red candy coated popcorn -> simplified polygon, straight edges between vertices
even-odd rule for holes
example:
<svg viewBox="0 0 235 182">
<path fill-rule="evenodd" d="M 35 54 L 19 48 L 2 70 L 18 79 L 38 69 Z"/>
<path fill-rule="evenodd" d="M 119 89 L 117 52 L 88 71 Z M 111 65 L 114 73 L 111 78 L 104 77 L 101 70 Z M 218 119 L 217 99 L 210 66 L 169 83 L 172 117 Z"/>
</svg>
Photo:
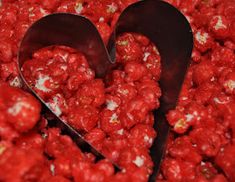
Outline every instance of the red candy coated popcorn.
<svg viewBox="0 0 235 182">
<path fill-rule="evenodd" d="M 115 173 L 112 164 L 106 160 L 95 161 L 95 156 L 90 153 L 82 152 L 69 136 L 65 135 L 57 127 L 49 128 L 47 120 L 41 110 L 41 105 L 34 97 L 23 89 L 23 84 L 20 78 L 16 63 L 19 44 L 28 27 L 38 19 L 51 13 L 62 12 L 69 12 L 85 16 L 93 22 L 99 31 L 104 42 L 106 43 L 122 10 L 137 0 L 100 0 L 96 1 L 84 0 L 71 1 L 67 0 L 46 0 L 42 2 L 37 0 L 2 0 L 0 4 L 0 132 L 0 181 L 13 182 L 35 181 L 44 182 L 67 182 L 71 181 L 88 182 L 129 181 L 146 182 L 152 170 L 153 165 L 148 151 L 154 139 L 158 135 L 153 128 L 154 118 L 152 111 L 160 106 L 161 89 L 157 82 L 161 74 L 161 58 L 159 52 L 149 39 L 142 35 L 127 32 L 117 37 L 117 59 L 118 65 L 104 80 L 96 79 L 94 71 L 89 68 L 88 60 L 80 53 L 70 48 L 59 46 L 46 48 L 36 51 L 30 60 L 25 63 L 22 71 L 29 84 L 46 103 L 53 112 L 80 132 L 98 150 L 117 163 L 123 168 L 121 172 Z M 235 9 L 234 0 L 209 0 L 205 1 L 167 0 L 184 14 L 190 23 L 194 34 L 194 50 L 192 56 L 192 62 L 187 73 L 176 108 L 167 114 L 167 120 L 172 127 L 169 136 L 166 152 L 157 181 L 164 182 L 178 181 L 183 182 L 197 181 L 204 182 L 226 182 L 235 180 L 234 154 L 235 110 L 234 86 L 235 58 Z"/>
</svg>

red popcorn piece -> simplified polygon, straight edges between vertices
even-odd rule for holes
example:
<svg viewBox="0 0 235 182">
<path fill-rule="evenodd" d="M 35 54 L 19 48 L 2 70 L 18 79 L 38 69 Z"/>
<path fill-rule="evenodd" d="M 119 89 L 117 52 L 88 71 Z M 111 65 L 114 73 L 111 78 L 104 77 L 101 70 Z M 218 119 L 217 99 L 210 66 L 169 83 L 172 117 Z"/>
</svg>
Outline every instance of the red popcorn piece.
<svg viewBox="0 0 235 182">
<path fill-rule="evenodd" d="M 228 36 L 229 32 L 229 23 L 227 19 L 223 16 L 217 15 L 218 16 L 213 16 L 211 20 L 209 25 L 211 30 L 215 35 L 216 37 L 220 38 L 224 38 Z"/>
<path fill-rule="evenodd" d="M 214 75 L 215 77 L 214 71 L 214 67 L 208 62 L 201 62 L 200 64 L 194 67 L 193 76 L 193 81 L 198 85 L 202 84 L 200 83 L 211 81 L 211 79 L 212 79 Z"/>
<path fill-rule="evenodd" d="M 197 103 L 205 105 L 209 103 L 212 98 L 213 95 L 220 92 L 221 90 L 221 89 L 218 85 L 214 83 L 207 82 L 203 84 L 202 84 L 196 89 L 195 93 L 194 98 Z"/>
<path fill-rule="evenodd" d="M 114 170 L 112 166 L 113 165 L 111 165 L 105 161 L 101 161 L 94 165 L 89 163 L 83 162 L 77 163 L 79 164 L 75 166 L 73 171 L 75 179 L 75 181 L 79 181 L 81 180 L 85 182 L 85 181 L 89 182 L 88 181 L 96 182 L 94 181 L 103 181 L 109 177 L 109 176 L 113 174 Z M 105 169 L 104 171 L 104 167 L 108 167 Z"/>
<path fill-rule="evenodd" d="M 137 62 L 141 60 L 142 54 L 142 50 L 140 44 L 136 42 L 134 37 L 133 36 L 133 35 L 127 33 L 119 37 L 116 42 L 117 53 L 121 55 L 120 60 L 119 59 L 116 61 L 119 61 L 123 63 L 131 61 L 137 61 Z"/>
<path fill-rule="evenodd" d="M 1 7 L 1 14 L 5 14 L 6 15 L 1 18 L 1 23 L 3 23 L 7 24 L 12 25 L 16 22 L 17 18 L 17 16 L 18 10 L 16 6 L 13 5 L 15 4 L 8 4 L 7 6 Z"/>
<path fill-rule="evenodd" d="M 129 133 L 130 132 L 126 129 L 122 128 L 121 129 L 113 131 L 114 132 L 110 133 L 110 138 L 115 139 L 126 139 Z"/>
<path fill-rule="evenodd" d="M 78 1 L 79 2 L 74 1 L 64 0 L 63 2 L 62 0 L 56 10 L 56 12 L 67 12 L 80 14 L 83 9 L 82 3 Z"/>
<path fill-rule="evenodd" d="M 5 181 L 10 181 L 14 182 L 23 181 L 30 181 L 37 180 L 40 176 L 42 171 L 43 163 L 43 157 L 42 153 L 40 153 L 34 150 L 25 150 L 14 147 L 11 147 L 7 149 L 0 155 L 0 169 L 1 167 L 0 176 L 0 180 Z M 30 153 L 30 155 L 27 154 Z"/>
<path fill-rule="evenodd" d="M 63 59 L 64 55 L 66 59 L 67 56 L 68 66 L 68 67 L 71 72 L 79 70 L 79 71 L 83 71 L 85 69 L 83 68 L 88 68 L 88 63 L 85 57 L 81 54 L 77 52 L 70 54 L 69 55 L 67 51 L 66 50 L 65 48 L 64 53 L 61 55 Z M 58 52 L 59 54 L 61 50 L 59 48 Z"/>
<path fill-rule="evenodd" d="M 150 40 L 146 37 L 142 35 L 135 34 L 133 35 L 135 38 L 137 42 L 138 40 L 138 44 L 139 43 L 143 46 L 148 46 L 150 44 Z"/>
<path fill-rule="evenodd" d="M 198 178 L 202 178 L 199 180 L 205 180 L 203 181 L 208 180 L 215 181 L 219 178 L 220 178 L 222 177 L 218 177 L 217 174 L 218 172 L 217 171 L 211 163 L 208 162 L 204 163 L 206 162 L 201 162 L 199 166 L 197 166 L 197 170 L 196 168 L 198 175 L 197 179 Z M 223 182 L 223 177 L 222 180 Z"/>
<path fill-rule="evenodd" d="M 125 78 L 127 82 L 136 81 L 140 80 L 143 76 L 144 77 L 147 72 L 146 67 L 145 69 L 144 65 L 138 63 L 132 62 L 128 62 L 125 66 L 124 71 L 125 69 L 126 76 Z"/>
<path fill-rule="evenodd" d="M 137 91 L 134 85 L 130 83 L 128 84 L 129 83 L 126 83 L 122 84 L 118 84 L 116 88 L 114 86 L 115 91 L 114 89 L 114 94 L 118 96 L 122 99 L 122 103 L 125 103 L 136 97 L 137 93 Z"/>
<path fill-rule="evenodd" d="M 113 85 L 124 83 L 125 79 L 124 81 L 125 76 L 125 72 L 123 71 L 118 70 L 114 70 L 108 77 L 107 82 L 108 85 L 111 85 L 111 88 L 112 88 Z M 107 89 L 107 90 L 111 90 L 109 89 Z M 111 89 L 112 90 L 114 89 Z"/>
<path fill-rule="evenodd" d="M 202 52 L 204 52 L 213 47 L 213 40 L 210 34 L 203 30 L 196 30 L 198 31 L 194 32 L 194 41 L 195 47 L 201 51 Z"/>
<path fill-rule="evenodd" d="M 144 64 L 148 70 L 151 74 L 153 79 L 157 81 L 160 79 L 161 68 L 160 59 L 158 55 L 156 55 L 150 54 L 149 56 L 149 52 L 145 52 L 144 55 L 144 59 L 143 57 Z"/>
<path fill-rule="evenodd" d="M 200 9 L 199 10 L 194 12 L 192 16 L 193 16 L 194 20 L 195 20 L 194 23 L 197 27 L 206 27 L 210 21 L 212 17 L 216 14 L 216 9 L 214 7 L 209 5 L 210 6 L 205 6 L 205 4 L 201 3 Z"/>
<path fill-rule="evenodd" d="M 230 36 L 232 41 L 233 39 L 233 43 L 235 39 L 235 33 L 234 32 L 235 28 L 235 24 L 234 21 L 231 25 L 230 30 Z"/>
<path fill-rule="evenodd" d="M 114 173 L 114 169 L 112 165 L 108 162 L 104 160 L 103 160 L 99 161 L 99 162 L 95 164 L 95 169 L 103 172 L 105 176 L 105 177 L 109 177 L 113 175 Z"/>
<path fill-rule="evenodd" d="M 1 64 L 0 67 L 0 76 L 1 80 L 5 81 L 11 76 L 16 76 L 18 74 L 17 71 L 17 67 L 15 62 L 11 62 L 9 63 Z"/>
<path fill-rule="evenodd" d="M 47 15 L 50 14 L 50 11 L 49 11 L 45 9 L 41 6 L 34 6 L 36 5 L 29 7 L 28 12 L 29 10 L 29 14 L 28 19 L 29 17 L 29 22 L 33 23 L 34 22 L 40 18 L 42 18 L 42 17 Z"/>
<path fill-rule="evenodd" d="M 95 128 L 93 129 L 88 133 L 84 136 L 87 141 L 94 146 L 99 150 L 101 150 L 102 146 L 102 144 L 106 136 L 104 131 L 103 130 L 98 128 Z"/>
<path fill-rule="evenodd" d="M 195 63 L 199 63 L 201 60 L 201 55 L 199 51 L 195 49 L 194 49 L 192 53 L 192 59 Z"/>
<path fill-rule="evenodd" d="M 56 182 L 67 182 L 71 181 L 61 176 L 52 176 L 54 177 L 50 177 L 45 180 L 45 182 L 47 181 Z"/>
<path fill-rule="evenodd" d="M 119 113 L 118 115 L 115 111 L 111 111 L 107 109 L 104 109 L 100 114 L 100 125 L 101 129 L 105 131 L 107 133 L 108 133 L 122 129 L 122 125 L 120 120 L 119 117 Z"/>
<path fill-rule="evenodd" d="M 147 125 L 139 124 L 130 130 L 130 133 L 128 137 L 129 143 L 134 146 L 143 147 L 147 147 L 147 148 L 151 147 L 156 136 L 156 134 L 155 130 L 151 127 Z"/>
<path fill-rule="evenodd" d="M 233 61 L 235 56 L 233 51 L 231 49 L 223 47 L 218 46 L 217 49 L 216 47 L 212 53 L 212 61 L 218 65 L 220 66 L 221 64 L 221 66 L 226 65 L 226 66 L 229 65 L 234 66 L 234 62 Z"/>
<path fill-rule="evenodd" d="M 13 51 L 12 44 L 14 43 L 9 40 L 4 39 L 6 40 L 1 40 L 0 43 L 0 54 L 1 58 L 0 61 L 4 63 L 11 62 L 13 58 Z"/>
<path fill-rule="evenodd" d="M 227 40 L 227 42 L 226 40 L 224 44 L 226 48 L 233 49 L 235 48 L 234 45 L 234 44 L 231 40 Z"/>
<path fill-rule="evenodd" d="M 86 162 L 80 162 L 75 165 L 77 166 L 74 166 L 73 171 L 73 175 L 75 179 L 76 182 L 80 180 L 83 181 L 88 181 L 91 177 L 92 173 L 91 168 L 91 164 Z M 94 178 L 93 181 L 95 180 Z M 96 179 L 97 181 L 97 178 Z"/>
<path fill-rule="evenodd" d="M 220 94 L 213 98 L 213 102 L 212 103 L 220 114 L 224 116 L 225 118 L 229 117 L 227 118 L 231 117 L 233 110 L 234 105 L 233 104 L 234 101 L 233 98 L 229 97 L 223 93 L 221 94 Z"/>
<path fill-rule="evenodd" d="M 63 113 L 67 113 L 68 111 L 68 106 L 64 97 L 62 97 L 64 96 L 60 94 L 56 94 L 52 99 L 48 99 L 50 100 L 45 104 L 58 116 L 61 116 Z"/>
<path fill-rule="evenodd" d="M 1 30 L 0 29 L 1 40 L 4 40 L 4 38 L 7 42 L 7 38 L 9 40 L 10 38 L 10 41 L 13 37 L 14 33 L 14 27 L 13 27 L 10 25 L 4 24 L 0 24 Z M 7 47 L 7 44 L 4 44 L 4 42 L 2 42 L 3 44 L 3 49 L 6 45 Z M 12 50 L 10 49 L 6 50 L 5 51 L 9 52 Z M 9 49 L 11 45 L 8 45 L 8 46 Z"/>
<path fill-rule="evenodd" d="M 131 176 L 131 180 L 134 181 L 141 181 L 145 182 L 144 181 L 148 180 L 149 173 L 148 169 L 142 168 L 137 168 L 135 172 L 133 173 L 129 172 L 131 173 L 127 173 Z"/>
<path fill-rule="evenodd" d="M 133 148 L 128 148 L 123 150 L 120 154 L 119 159 L 119 161 L 118 161 L 121 166 L 128 170 L 129 169 L 131 170 L 133 168 L 151 168 L 152 164 L 153 165 L 149 155 L 146 150 L 147 149 L 144 149 L 136 147 L 131 147 Z"/>
<path fill-rule="evenodd" d="M 235 179 L 234 172 L 234 168 L 233 168 L 235 164 L 233 159 L 235 151 L 235 149 L 234 145 L 229 145 L 221 149 L 219 153 L 216 158 L 216 164 L 220 166 L 228 178 L 229 180 L 233 181 Z"/>
<path fill-rule="evenodd" d="M 22 136 L 16 140 L 16 145 L 19 149 L 20 148 L 28 150 L 33 149 L 40 151 L 43 151 L 44 147 L 45 141 L 41 135 L 37 133 L 35 133 L 32 131 Z"/>
<path fill-rule="evenodd" d="M 111 111 L 114 111 L 119 109 L 121 107 L 119 107 L 121 104 L 121 99 L 117 96 L 110 95 L 106 95 L 106 108 Z"/>
<path fill-rule="evenodd" d="M 226 3 L 221 3 L 219 6 L 218 11 L 217 9 L 218 13 L 225 15 L 227 17 L 232 19 L 233 18 L 234 18 L 235 7 L 233 3 L 234 2 L 230 0 L 228 1 L 224 2 Z"/>
<path fill-rule="evenodd" d="M 60 62 L 56 63 L 57 62 L 53 62 L 49 64 L 48 67 L 48 71 L 52 73 L 50 75 L 54 78 L 55 78 L 58 83 L 59 81 L 59 83 L 64 81 L 66 80 L 68 76 L 66 72 L 67 66 L 66 64 Z"/>
<path fill-rule="evenodd" d="M 52 95 L 58 92 L 59 90 L 59 86 L 58 82 L 49 75 L 39 74 L 34 84 L 35 85 L 35 89 L 39 94 L 42 98 L 44 98 Z"/>
<path fill-rule="evenodd" d="M 48 1 L 50 0 L 46 0 L 42 2 L 42 6 L 48 10 L 51 10 L 49 11 L 54 10 L 60 5 L 60 0 L 54 0 L 50 1 L 52 0 Z"/>
<path fill-rule="evenodd" d="M 167 115 L 167 119 L 170 125 L 174 126 L 174 130 L 179 133 L 183 133 L 188 129 L 189 125 L 189 124 L 186 120 L 182 112 L 181 112 L 177 110 L 171 110 Z"/>
<path fill-rule="evenodd" d="M 15 30 L 18 30 L 15 32 L 15 36 L 17 40 L 21 39 L 24 35 L 29 27 L 30 24 L 29 23 L 27 20 L 23 21 L 24 20 L 17 22 L 15 26 Z"/>
<path fill-rule="evenodd" d="M 148 79 L 146 79 L 144 80 L 137 85 L 137 88 L 140 93 L 141 91 L 146 89 L 150 89 L 154 91 L 156 93 L 157 97 L 160 97 L 161 95 L 161 91 L 159 87 L 158 83 L 155 82 L 155 81 Z"/>
<path fill-rule="evenodd" d="M 104 144 L 104 146 L 101 151 L 102 151 L 102 152 L 105 156 L 113 161 L 117 162 L 118 160 L 118 158 L 120 154 L 121 149 L 120 149 L 113 144 L 108 143 L 110 142 L 105 141 Z"/>
<path fill-rule="evenodd" d="M 194 124 L 201 126 L 199 125 L 204 123 L 201 121 L 205 121 L 210 118 L 209 113 L 207 107 L 202 105 L 203 104 L 191 103 L 191 106 L 190 104 L 186 111 L 187 114 L 185 116 L 188 121 L 191 121 L 189 122 L 193 125 Z"/>
<path fill-rule="evenodd" d="M 73 157 L 73 158 L 78 160 L 82 160 L 84 156 L 80 149 L 76 147 L 77 146 L 73 143 L 71 138 L 65 135 L 60 135 L 60 132 L 58 128 L 54 128 L 47 130 L 44 135 L 45 139 L 46 139 L 45 143 L 45 147 L 44 149 L 47 155 L 54 157 L 66 156 L 70 158 Z M 71 153 L 75 154 L 71 156 Z"/>
<path fill-rule="evenodd" d="M 148 105 L 150 109 L 158 108 L 160 104 L 158 99 L 159 99 L 161 95 L 161 91 L 157 84 L 152 80 L 146 79 L 139 83 L 137 87 L 138 87 L 138 94 L 144 98 L 144 100 Z"/>
<path fill-rule="evenodd" d="M 61 156 L 59 157 L 58 157 L 54 160 L 53 164 L 50 164 L 50 168 L 52 173 L 52 175 L 64 176 L 65 177 L 70 178 L 72 177 L 71 162 L 70 158 L 62 156 Z"/>
<path fill-rule="evenodd" d="M 115 12 L 118 12 L 119 8 L 117 3 L 114 0 L 113 2 L 107 1 L 88 1 L 87 4 L 84 9 L 82 13 L 86 16 L 90 18 L 92 21 L 96 22 L 101 18 L 103 18 L 105 22 L 106 22 L 110 21 Z"/>
<path fill-rule="evenodd" d="M 169 154 L 173 157 L 186 161 L 197 164 L 201 162 L 202 158 L 200 155 L 197 151 L 195 147 L 196 146 L 192 144 L 189 137 L 185 136 L 184 137 L 180 137 L 175 140 L 173 144 L 169 147 Z"/>
<path fill-rule="evenodd" d="M 107 180 L 111 180 L 115 182 L 121 181 L 126 182 L 130 181 L 131 179 L 130 175 L 129 175 L 125 173 L 118 173 L 118 174 L 114 176 L 110 179 Z"/>
<path fill-rule="evenodd" d="M 225 176 L 221 174 L 219 174 L 215 176 L 213 180 L 215 182 L 221 182 L 219 181 L 223 182 L 226 182 L 227 180 Z"/>
<path fill-rule="evenodd" d="M 68 115 L 68 122 L 77 129 L 80 130 L 89 131 L 94 128 L 97 124 L 98 120 L 98 111 L 95 107 L 86 105 L 87 106 L 81 107 L 79 107 L 71 109 L 70 110 L 69 112 L 72 114 Z"/>
<path fill-rule="evenodd" d="M 233 72 L 229 73 L 228 74 L 226 77 L 226 79 L 223 83 L 223 86 L 225 90 L 226 93 L 230 94 L 234 94 L 235 92 L 234 93 L 235 89 L 235 73 Z"/>
<path fill-rule="evenodd" d="M 9 77 L 9 78 L 8 82 L 10 86 L 15 87 L 22 88 L 23 84 L 21 78 L 18 76 L 13 76 Z"/>
<path fill-rule="evenodd" d="M 1 111 L 0 114 L 1 114 L 0 119 L 0 126 L 1 130 L 0 131 L 0 135 L 2 139 L 2 140 L 6 140 L 11 141 L 19 136 L 19 133 L 7 122 L 6 118 L 5 113 Z"/>
<path fill-rule="evenodd" d="M 78 73 L 75 73 L 71 75 L 67 82 L 67 86 L 66 84 L 68 90 L 74 91 L 78 89 L 78 88 L 86 79 L 82 74 Z"/>
<path fill-rule="evenodd" d="M 154 114 L 153 113 L 149 113 L 146 118 L 143 124 L 147 124 L 148 125 L 153 126 L 154 122 Z"/>
<path fill-rule="evenodd" d="M 163 174 L 168 180 L 172 181 L 193 180 L 195 177 L 195 166 L 191 163 L 180 160 L 178 160 L 167 158 L 169 159 L 165 159 L 165 160 L 163 163 Z"/>
<path fill-rule="evenodd" d="M 34 97 L 27 93 L 15 88 L 10 88 L 12 87 L 2 85 L 0 90 L 0 94 L 1 100 L 3 100 L 4 101 L 2 110 L 6 112 L 6 118 L 7 122 L 13 126 L 17 131 L 21 132 L 25 132 L 34 127 L 40 117 L 40 113 L 41 107 L 39 103 Z"/>
<path fill-rule="evenodd" d="M 104 85 L 102 81 L 97 79 L 98 80 L 93 80 L 85 83 L 78 89 L 77 94 L 77 98 L 80 105 L 91 105 L 95 107 L 99 107 L 100 106 L 104 103 L 105 99 L 104 90 Z"/>
<path fill-rule="evenodd" d="M 193 130 L 190 134 L 191 140 L 192 138 L 192 144 L 193 142 L 196 146 L 196 147 L 201 154 L 210 157 L 216 156 L 219 151 L 220 148 L 222 144 L 221 137 L 213 131 L 209 129 L 201 128 L 200 128 Z"/>
<path fill-rule="evenodd" d="M 86 81 L 88 81 L 94 79 L 95 75 L 94 71 L 93 71 L 89 68 L 80 67 L 82 68 L 78 69 L 77 69 L 76 73 L 72 73 L 70 74 L 70 78 L 68 79 L 67 88 L 70 90 L 75 90 L 73 91 L 77 90 L 80 85 L 81 84 L 85 82 Z"/>
<path fill-rule="evenodd" d="M 198 5 L 200 1 L 198 0 L 194 1 L 192 0 L 190 1 L 182 1 L 180 4 L 180 8 L 184 13 L 188 13 L 189 14 L 193 13 L 193 12 Z"/>
<path fill-rule="evenodd" d="M 150 109 L 149 108 L 147 103 L 145 103 L 144 99 L 141 97 L 136 97 L 136 98 L 127 103 L 125 107 L 124 105 L 122 112 L 120 114 L 120 118 L 123 125 L 125 127 L 129 129 L 130 128 L 134 125 L 138 123 L 139 123 L 143 122 L 147 115 Z"/>
</svg>

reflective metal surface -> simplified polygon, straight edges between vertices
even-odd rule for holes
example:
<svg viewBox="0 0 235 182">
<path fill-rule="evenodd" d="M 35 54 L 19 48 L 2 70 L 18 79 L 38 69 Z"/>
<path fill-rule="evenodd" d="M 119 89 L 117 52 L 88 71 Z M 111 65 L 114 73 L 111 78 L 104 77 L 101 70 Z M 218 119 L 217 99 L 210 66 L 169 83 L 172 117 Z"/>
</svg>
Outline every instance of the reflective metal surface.
<svg viewBox="0 0 235 182">
<path fill-rule="evenodd" d="M 49 15 L 41 19 L 32 25 L 26 33 L 22 41 L 19 51 L 18 59 L 19 71 L 24 62 L 32 56 L 32 53 L 41 48 L 54 45 L 65 45 L 76 49 L 84 54 L 87 58 L 91 68 L 95 70 L 97 77 L 104 77 L 107 72 L 112 68 L 115 62 L 115 41 L 117 36 L 125 32 L 134 32 L 143 34 L 149 38 L 158 48 L 161 56 L 162 71 L 160 81 L 161 90 L 163 94 L 160 101 L 160 108 L 154 112 L 155 118 L 155 128 L 157 132 L 157 137 L 151 149 L 151 155 L 154 162 L 154 172 L 148 181 L 155 181 L 166 146 L 166 142 L 169 130 L 169 126 L 165 118 L 165 114 L 169 109 L 173 109 L 176 105 L 178 97 L 190 59 L 193 45 L 193 35 L 189 24 L 185 17 L 174 7 L 165 2 L 156 0 L 140 1 L 127 7 L 122 13 L 119 18 L 114 31 L 110 38 L 107 48 L 107 50 L 95 26 L 87 19 L 81 16 L 65 13 L 61 13 Z M 86 149 L 95 153 L 98 158 L 103 158 L 103 155 L 98 152 L 82 138 L 83 137 L 71 127 L 56 116 L 57 120 L 57 124 L 67 131 L 80 146 L 85 146 Z M 34 94 L 37 95 L 28 85 L 22 74 L 21 74 L 23 81 Z M 44 105 L 46 104 L 39 98 Z"/>
</svg>

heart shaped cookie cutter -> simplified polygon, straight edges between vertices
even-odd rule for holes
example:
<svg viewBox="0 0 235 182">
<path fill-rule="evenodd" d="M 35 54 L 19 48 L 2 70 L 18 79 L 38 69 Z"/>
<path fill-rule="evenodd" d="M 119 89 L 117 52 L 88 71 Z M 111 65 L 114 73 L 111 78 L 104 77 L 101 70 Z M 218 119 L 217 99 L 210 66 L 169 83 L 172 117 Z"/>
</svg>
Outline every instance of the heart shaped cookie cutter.
<svg viewBox="0 0 235 182">
<path fill-rule="evenodd" d="M 18 64 L 21 77 L 24 83 L 31 92 L 47 107 L 45 103 L 34 91 L 28 84 L 21 71 L 22 66 L 26 60 L 30 59 L 34 52 L 42 48 L 55 45 L 62 45 L 74 48 L 85 55 L 91 68 L 95 71 L 97 77 L 104 77 L 108 70 L 112 69 L 115 64 L 115 55 L 116 51 L 115 44 L 116 37 L 122 33 L 127 32 L 133 32 L 142 34 L 149 38 L 157 47 L 160 53 L 162 69 L 160 80 L 160 85 L 162 92 L 162 96 L 160 99 L 160 108 L 154 112 L 155 123 L 154 127 L 158 134 L 151 149 L 151 155 L 154 165 L 153 174 L 150 176 L 149 181 L 155 181 L 159 170 L 161 161 L 164 155 L 168 133 L 170 128 L 166 120 L 165 115 L 170 109 L 174 109 L 177 103 L 177 99 L 189 64 L 193 45 L 193 37 L 190 25 L 185 17 L 175 8 L 166 2 L 153 0 L 140 1 L 129 6 L 122 12 L 117 22 L 114 30 L 109 40 L 107 48 L 103 42 L 100 35 L 93 23 L 83 16 L 65 13 L 52 14 L 42 18 L 33 24 L 28 30 L 23 38 L 19 49 L 18 58 Z M 83 150 L 90 151 L 94 153 L 98 159 L 105 157 L 88 143 L 83 138 L 77 131 L 58 117 L 48 107 L 47 109 L 55 116 L 57 124 L 70 135 Z"/>
</svg>

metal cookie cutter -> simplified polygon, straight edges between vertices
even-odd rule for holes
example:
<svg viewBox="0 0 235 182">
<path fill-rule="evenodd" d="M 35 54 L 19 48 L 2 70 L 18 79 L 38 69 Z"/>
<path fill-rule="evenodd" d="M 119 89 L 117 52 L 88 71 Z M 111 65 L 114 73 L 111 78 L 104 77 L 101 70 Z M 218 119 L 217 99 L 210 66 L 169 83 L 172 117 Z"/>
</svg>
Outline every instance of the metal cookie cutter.
<svg viewBox="0 0 235 182">
<path fill-rule="evenodd" d="M 178 97 L 190 59 L 193 45 L 193 37 L 190 25 L 185 17 L 175 8 L 166 2 L 154 0 L 140 1 L 129 6 L 123 11 L 118 20 L 114 30 L 109 40 L 107 48 L 104 44 L 98 31 L 93 24 L 87 18 L 73 14 L 63 13 L 52 14 L 40 19 L 31 26 L 26 33 L 21 43 L 18 56 L 18 64 L 22 80 L 29 89 L 46 107 L 45 102 L 40 98 L 37 95 L 28 84 L 21 72 L 22 66 L 26 60 L 31 58 L 32 54 L 39 49 L 49 46 L 56 45 L 65 45 L 76 49 L 85 55 L 91 68 L 95 71 L 97 77 L 104 77 L 107 72 L 115 65 L 115 41 L 117 36 L 125 32 L 133 32 L 142 34 L 148 37 L 157 47 L 161 56 L 162 71 L 160 81 L 160 85 L 162 92 L 162 96 L 160 99 L 160 108 L 154 112 L 155 122 L 154 127 L 158 134 L 151 149 L 151 154 L 154 164 L 153 174 L 150 176 L 149 181 L 155 181 L 159 170 L 161 161 L 164 155 L 168 133 L 170 128 L 166 120 L 165 115 L 170 109 L 174 109 L 176 105 Z M 93 152 L 98 159 L 105 157 L 88 143 L 83 138 L 76 130 L 59 118 L 48 108 L 49 112 L 53 113 L 56 119 L 56 123 L 72 137 L 82 149 Z"/>
</svg>

